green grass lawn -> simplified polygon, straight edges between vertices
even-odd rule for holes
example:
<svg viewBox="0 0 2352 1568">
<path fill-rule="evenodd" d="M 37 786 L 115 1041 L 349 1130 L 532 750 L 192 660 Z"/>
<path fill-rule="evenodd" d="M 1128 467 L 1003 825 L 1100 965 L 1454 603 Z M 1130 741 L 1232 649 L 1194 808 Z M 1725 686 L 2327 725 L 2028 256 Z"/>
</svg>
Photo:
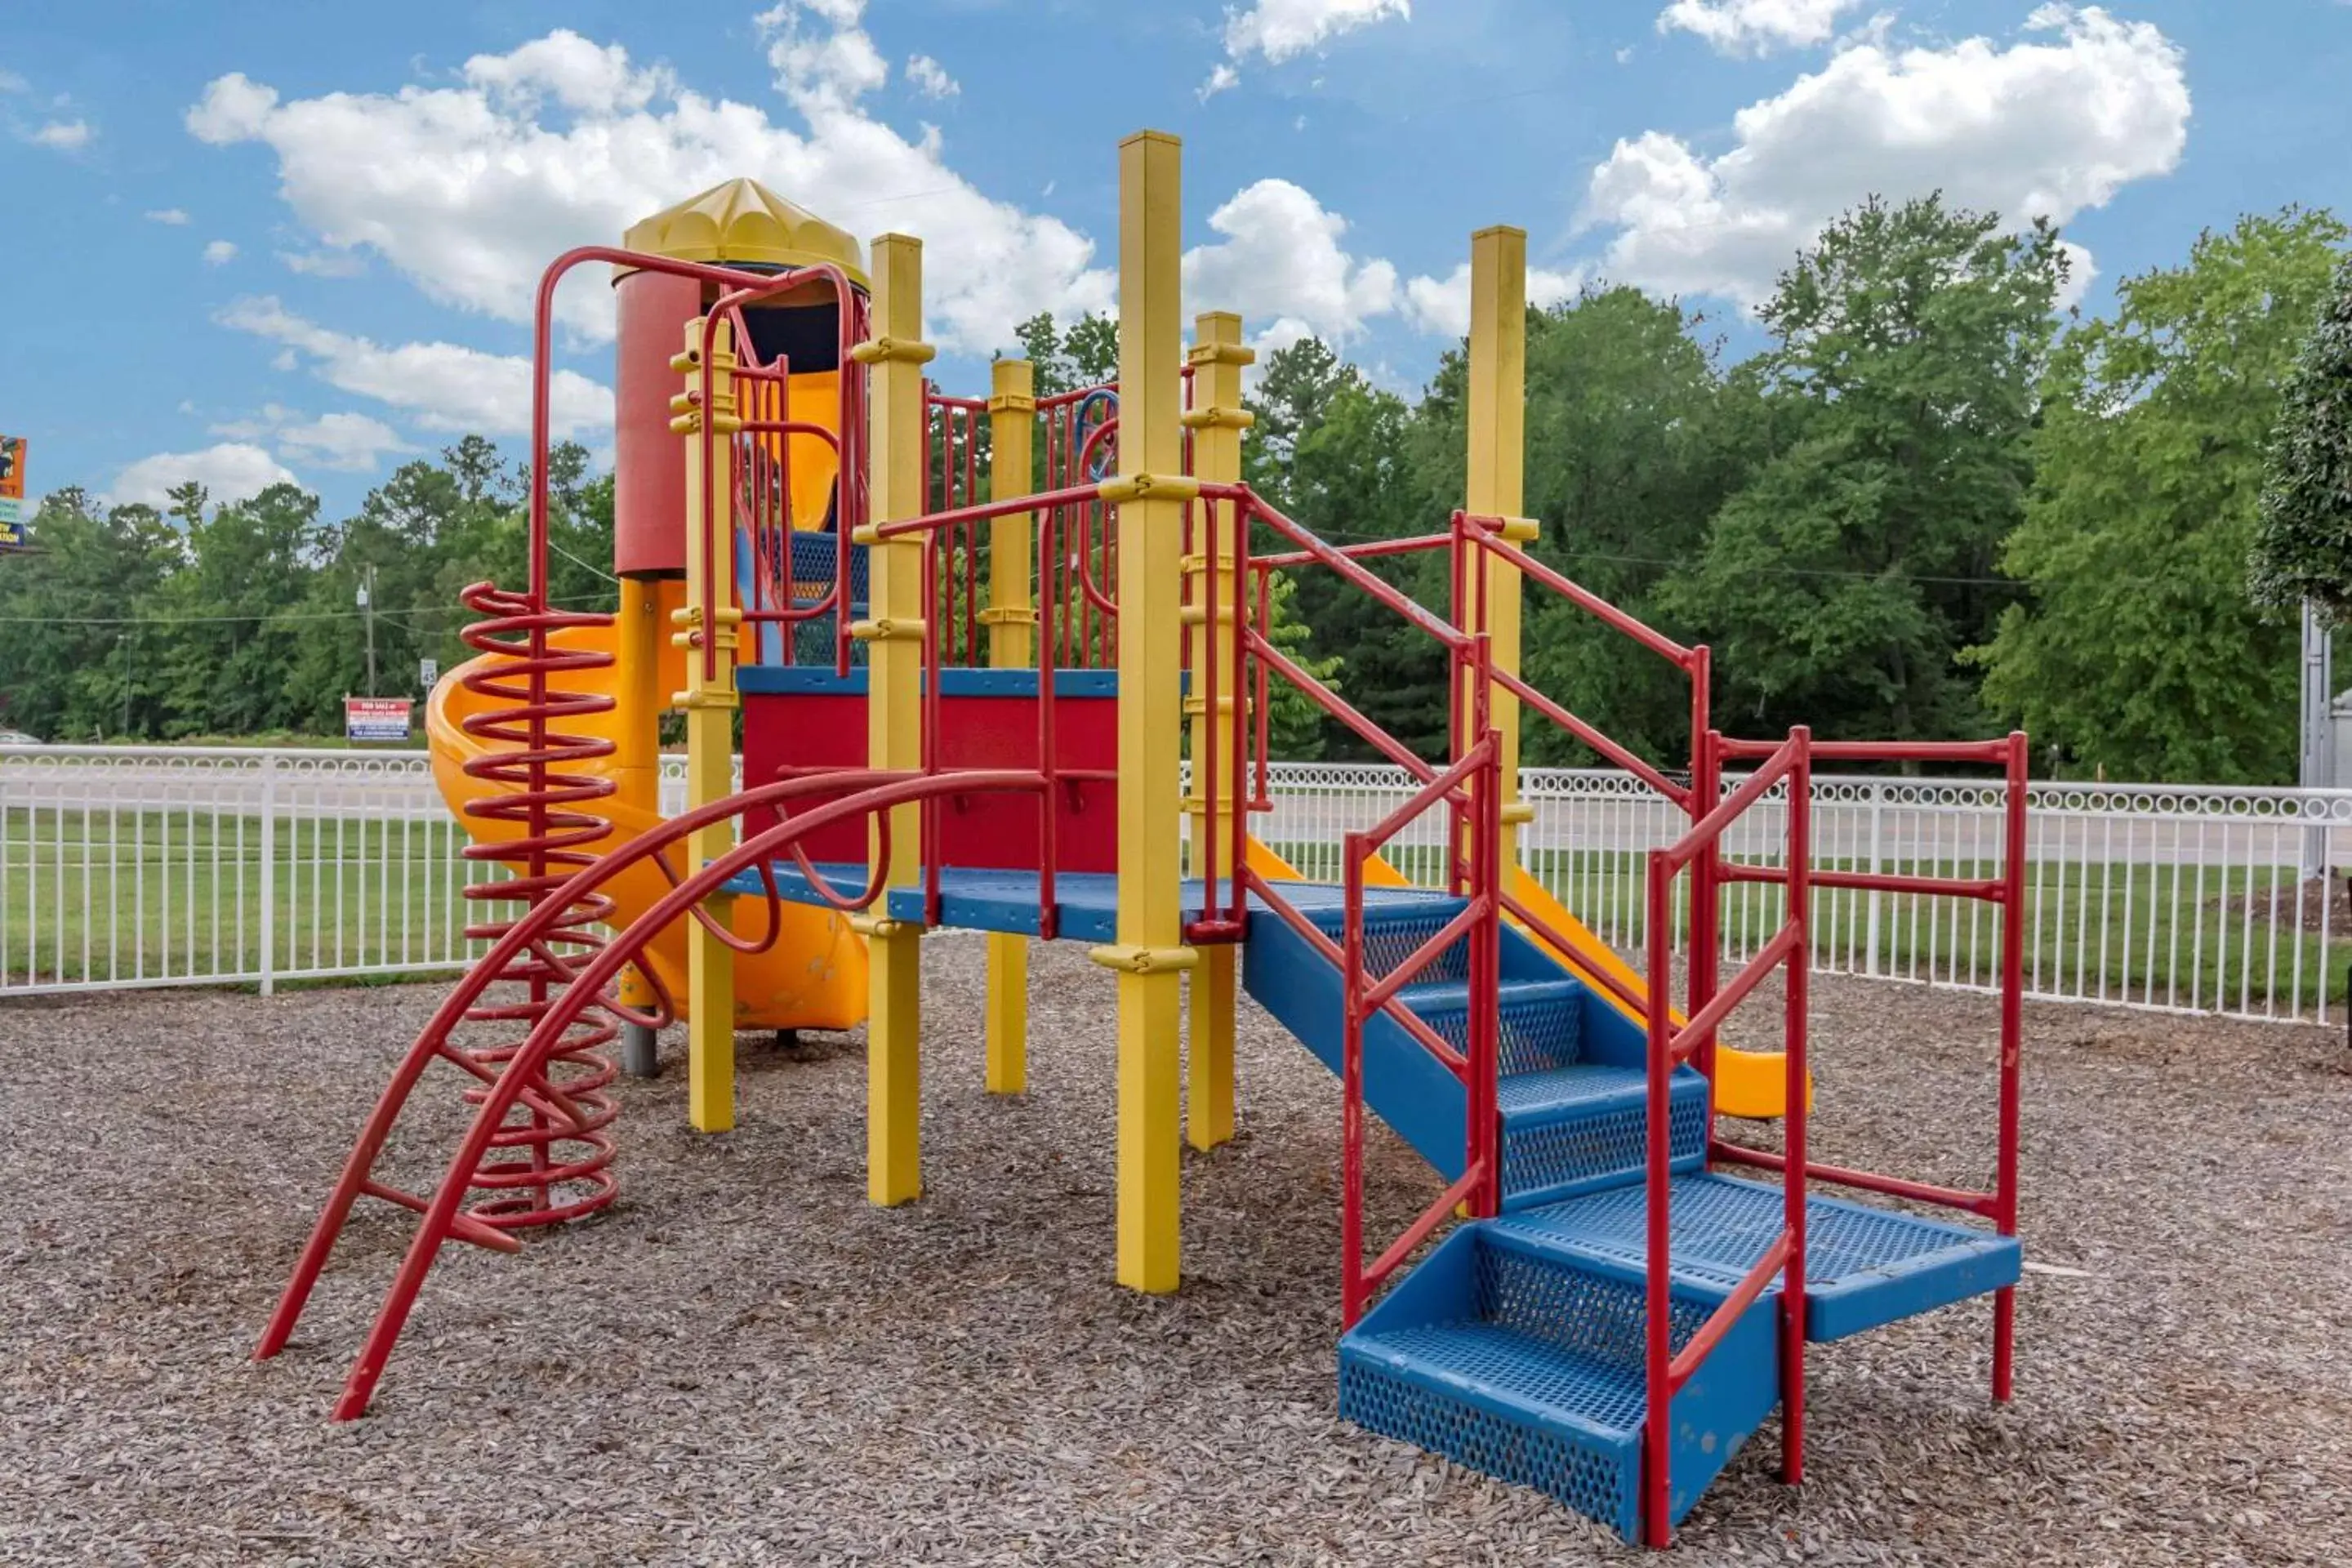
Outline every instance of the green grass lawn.
<svg viewBox="0 0 2352 1568">
<path fill-rule="evenodd" d="M 454 859 L 463 837 L 449 820 L 281 819 L 268 837 L 259 818 L 195 812 L 42 807 L 0 812 L 0 975 L 18 984 L 260 975 L 266 966 L 274 976 L 327 970 L 394 970 L 449 963 L 467 918 L 458 891 L 465 871 Z"/>
</svg>

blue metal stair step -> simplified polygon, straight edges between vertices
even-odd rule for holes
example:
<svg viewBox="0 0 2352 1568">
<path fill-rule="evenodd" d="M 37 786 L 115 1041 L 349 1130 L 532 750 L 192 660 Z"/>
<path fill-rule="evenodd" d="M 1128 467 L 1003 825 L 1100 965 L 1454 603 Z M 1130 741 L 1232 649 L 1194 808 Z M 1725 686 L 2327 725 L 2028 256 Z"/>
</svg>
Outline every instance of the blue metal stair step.
<svg viewBox="0 0 2352 1568">
<path fill-rule="evenodd" d="M 2016 1238 L 1844 1199 L 1809 1194 L 1807 1205 L 1807 1328 L 1810 1340 L 1832 1341 L 2017 1283 L 2021 1271 L 2021 1250 Z M 1716 1173 L 1678 1174 L 1670 1189 L 1671 1252 L 1675 1286 L 1724 1300 L 1781 1231 L 1784 1202 L 1782 1187 Z M 1569 1258 L 1642 1268 L 1646 1257 L 1644 1191 L 1638 1183 L 1540 1206 L 1517 1208 L 1492 1223 L 1502 1235 Z"/>
<path fill-rule="evenodd" d="M 1639 1180 L 1647 1154 L 1646 1078 L 1639 1068 L 1580 1062 L 1566 1068 L 1503 1077 L 1496 1086 L 1502 1118 L 1502 1206 L 1508 1212 L 1532 1207 Z M 1694 1173 L 1703 1168 L 1707 1088 L 1703 1076 L 1685 1067 L 1670 1079 L 1671 1170 Z"/>
<path fill-rule="evenodd" d="M 1373 1308 L 1339 1345 L 1342 1416 L 1495 1477 L 1534 1488 L 1636 1540 L 1641 1431 L 1647 1411 L 1642 1361 L 1643 1295 L 1639 1276 L 1612 1265 L 1569 1259 L 1516 1243 L 1488 1224 L 1462 1226 Z M 1778 1366 L 1770 1309 L 1759 1303 L 1741 1317 L 1674 1402 L 1670 1512 L 1681 1518 L 1778 1399 Z M 1708 1303 L 1685 1291 L 1671 1303 L 1671 1342 L 1680 1348 L 1707 1317 Z"/>
</svg>

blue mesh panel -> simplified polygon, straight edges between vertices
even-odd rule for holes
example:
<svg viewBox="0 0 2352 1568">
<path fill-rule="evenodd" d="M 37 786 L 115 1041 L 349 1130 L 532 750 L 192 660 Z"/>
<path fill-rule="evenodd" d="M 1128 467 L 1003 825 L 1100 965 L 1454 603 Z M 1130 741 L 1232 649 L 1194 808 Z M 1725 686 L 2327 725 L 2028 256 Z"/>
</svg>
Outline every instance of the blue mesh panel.
<svg viewBox="0 0 2352 1568">
<path fill-rule="evenodd" d="M 1638 1099 L 1586 1114 L 1528 1126 L 1510 1116 L 1508 1079 L 1497 1087 L 1504 1093 L 1503 1189 L 1506 1195 L 1567 1188 L 1576 1184 L 1639 1174 L 1646 1152 L 1646 1102 Z M 1670 1132 L 1676 1159 L 1701 1152 L 1705 1136 L 1705 1095 L 1686 1092 L 1675 1095 L 1670 1104 Z M 1624 1189 L 1633 1194 L 1638 1211 L 1639 1186 Z"/>
<path fill-rule="evenodd" d="M 1580 1513 L 1631 1531 L 1637 1450 L 1577 1443 L 1567 1431 L 1513 1419 L 1465 1398 L 1423 1386 L 1364 1358 L 1343 1358 L 1339 1381 L 1339 1408 L 1342 1417 L 1375 1432 L 1403 1440 L 1482 1473 L 1546 1493 Z M 1484 1375 L 1531 1358 L 1513 1353 L 1514 1345 L 1531 1342 L 1507 1330 L 1489 1329 L 1494 1349 L 1472 1369 L 1459 1358 L 1463 1328 L 1404 1331 L 1400 1337 L 1430 1333 L 1447 1337 L 1444 1363 Z"/>
<path fill-rule="evenodd" d="M 1595 1383 L 1585 1396 L 1599 1403 L 1558 1401 L 1604 1425 L 1630 1430 L 1639 1426 L 1643 1407 L 1643 1371 L 1645 1295 L 1642 1286 L 1528 1255 L 1507 1247 L 1482 1245 L 1476 1259 L 1480 1313 L 1486 1320 L 1566 1348 L 1622 1374 L 1616 1382 Z M 1711 1308 L 1705 1302 L 1676 1296 L 1670 1298 L 1670 1342 L 1676 1351 L 1702 1326 Z"/>
<path fill-rule="evenodd" d="M 1501 1076 L 1555 1070 L 1574 1065 L 1579 1059 L 1582 1007 L 1580 987 L 1548 984 L 1515 987 L 1506 981 L 1501 994 L 1498 1059 Z M 1466 1055 L 1468 1045 L 1467 1006 L 1454 1005 L 1450 997 L 1444 1005 L 1417 1006 L 1413 1009 L 1440 1037 Z"/>
<path fill-rule="evenodd" d="M 1385 976 L 1407 960 L 1423 944 L 1439 933 L 1459 912 L 1459 906 L 1448 902 L 1427 910 L 1368 916 L 1362 940 L 1367 971 L 1374 980 Z M 1415 984 L 1463 980 L 1467 976 L 1468 945 L 1466 938 L 1460 940 L 1414 976 Z"/>
<path fill-rule="evenodd" d="M 824 595 L 835 576 L 838 546 L 837 536 L 831 532 L 800 531 L 793 532 L 791 542 L 792 576 L 796 602 L 803 605 Z M 853 546 L 850 552 L 850 597 L 855 610 L 863 612 L 868 596 L 869 551 L 864 546 Z"/>
</svg>

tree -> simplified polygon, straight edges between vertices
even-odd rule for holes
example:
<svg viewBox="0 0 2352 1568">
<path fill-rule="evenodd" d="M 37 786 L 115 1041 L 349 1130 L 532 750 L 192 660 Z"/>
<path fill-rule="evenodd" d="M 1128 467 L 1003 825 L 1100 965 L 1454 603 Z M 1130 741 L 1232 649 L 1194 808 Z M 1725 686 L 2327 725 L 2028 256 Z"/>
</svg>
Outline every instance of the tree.
<svg viewBox="0 0 2352 1568">
<path fill-rule="evenodd" d="M 1839 218 L 1780 279 L 1760 319 L 1777 341 L 1756 367 L 1765 456 L 1758 474 L 1717 512 L 1699 556 L 1660 585 L 1658 605 L 1670 618 L 1715 647 L 1718 721 L 1767 735 L 1803 721 L 1826 736 L 1875 734 L 1918 740 L 1972 732 L 1985 722 L 1958 653 L 1986 637 L 2007 595 L 1991 578 L 1999 545 L 2021 517 L 2032 470 L 2028 446 L 2064 260 L 2055 232 L 2041 223 L 2021 235 L 2002 233 L 1997 216 L 1951 207 L 1934 195 L 1891 206 L 1874 198 Z"/>
<path fill-rule="evenodd" d="M 182 563 L 181 539 L 151 506 L 125 505 L 100 511 L 94 499 L 76 486 L 48 493 L 32 521 L 42 548 L 0 563 L 0 721 L 57 741 L 123 737 L 127 687 L 132 734 L 152 733 L 157 716 L 155 694 L 139 676 L 142 614 L 156 589 Z"/>
<path fill-rule="evenodd" d="M 1025 357 L 1033 365 L 1035 395 L 1042 397 L 1115 381 L 1118 374 L 1118 318 L 1087 312 L 1063 334 L 1051 312 L 1042 312 L 1018 324 L 1013 331 Z"/>
<path fill-rule="evenodd" d="M 1708 521 L 1751 469 L 1752 421 L 1719 371 L 1703 317 L 1628 288 L 1601 288 L 1528 316 L 1523 511 L 1540 524 L 1529 552 L 1566 575 L 1673 635 L 1685 630 L 1655 600 L 1655 587 L 1670 570 L 1703 550 Z M 1639 752 L 1676 760 L 1687 753 L 1689 686 L 1680 672 L 1559 596 L 1532 586 L 1524 593 L 1522 671 L 1538 689 Z M 1450 353 L 1416 413 L 1412 459 L 1423 527 L 1440 526 L 1465 492 L 1466 364 Z M 1562 731 L 1536 718 L 1523 725 L 1525 760 L 1543 765 L 1591 760 Z"/>
<path fill-rule="evenodd" d="M 1984 698 L 1993 713 L 2063 750 L 2075 766 L 2128 778 L 2273 783 L 2292 776 L 2295 749 L 2296 634 L 2248 603 L 2244 574 L 2263 485 L 2265 451 L 2300 345 L 2325 294 L 2347 230 L 2329 215 L 2290 209 L 2273 216 L 2246 216 L 2228 234 L 2204 234 L 2183 267 L 2156 269 L 2121 283 L 2116 319 L 2084 321 L 2069 331 L 2052 365 L 2045 422 L 2033 445 L 2039 467 L 2026 519 L 2002 552 L 2002 567 L 2028 589 L 1977 658 L 1985 669 Z"/>
<path fill-rule="evenodd" d="M 2305 599 L 2314 600 L 2333 625 L 2352 623 L 2352 255 L 2341 261 L 2331 289 L 2284 389 L 2282 414 L 2268 447 L 2252 561 L 2252 589 L 2257 602 L 2275 609 L 2291 610 Z"/>
</svg>

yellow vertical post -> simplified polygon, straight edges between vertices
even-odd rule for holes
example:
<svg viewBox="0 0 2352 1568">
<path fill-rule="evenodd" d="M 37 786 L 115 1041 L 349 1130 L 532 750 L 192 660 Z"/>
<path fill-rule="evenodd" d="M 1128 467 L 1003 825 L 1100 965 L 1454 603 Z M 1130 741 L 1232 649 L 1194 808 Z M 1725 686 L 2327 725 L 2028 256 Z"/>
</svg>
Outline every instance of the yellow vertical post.
<svg viewBox="0 0 2352 1568">
<path fill-rule="evenodd" d="M 680 628 L 672 640 L 687 649 L 685 689 L 674 700 L 687 714 L 688 808 L 724 799 L 733 788 L 733 717 L 737 705 L 734 669 L 740 611 L 734 604 L 732 486 L 727 482 L 733 437 L 740 428 L 734 387 L 731 327 L 721 321 L 712 341 L 710 406 L 700 405 L 702 320 L 687 324 L 685 351 L 671 363 L 685 374 L 687 392 L 673 402 L 672 429 L 686 437 L 687 604 L 672 616 Z M 688 926 L 689 1121 L 698 1131 L 725 1131 L 734 1126 L 733 952 L 719 938 L 698 921 Z M 688 863 L 697 868 L 733 847 L 734 824 L 722 819 L 688 836 Z M 730 924 L 733 900 L 720 895 L 704 906 L 721 928 Z M 716 474 L 705 471 L 702 437 L 706 421 L 715 437 Z M 716 625 L 703 624 L 703 584 L 713 586 Z M 714 494 L 715 523 L 708 534 L 701 524 L 706 491 Z M 701 655 L 706 640 L 717 655 L 708 674 Z"/>
<path fill-rule="evenodd" d="M 876 523 L 919 516 L 924 507 L 926 443 L 921 367 L 934 353 L 922 340 L 921 245 L 909 236 L 887 235 L 872 242 L 872 339 L 852 352 L 869 370 L 870 515 Z M 869 981 L 867 1147 L 869 1201 L 886 1206 L 919 1197 L 920 925 L 891 920 L 883 910 L 853 922 L 867 936 Z M 877 542 L 869 537 L 869 619 L 853 626 L 853 635 L 869 645 L 868 755 L 871 768 L 912 771 L 920 767 L 923 542 L 910 535 Z M 890 862 L 881 868 L 892 888 L 918 882 L 921 808 L 910 803 L 890 810 Z M 870 841 L 869 865 L 883 856 L 879 823 Z"/>
<path fill-rule="evenodd" d="M 658 584 L 644 578 L 623 578 L 615 620 L 615 660 L 613 771 L 615 801 L 647 822 L 658 815 L 658 723 L 663 704 L 658 678 Z M 643 1026 L 625 1026 L 622 1048 L 625 1070 L 643 1078 L 656 1071 L 652 1031 Z M 633 964 L 622 976 L 619 999 L 630 1007 L 650 1010 L 656 995 L 639 968 Z"/>
<path fill-rule="evenodd" d="M 1118 902 L 1115 942 L 1089 955 L 1118 973 L 1117 1279 L 1130 1289 L 1166 1293 L 1179 1284 L 1181 1240 L 1179 1210 L 1181 975 L 1195 953 L 1183 944 L 1180 902 L 1181 580 L 1183 504 L 1198 485 L 1181 476 L 1181 374 L 1180 142 L 1166 133 L 1142 131 L 1122 142 L 1120 152 L 1119 475 L 1102 490 L 1118 517 Z"/>
<path fill-rule="evenodd" d="M 1239 806 L 1228 787 L 1213 798 L 1205 771 L 1210 727 L 1223 724 L 1217 747 L 1220 772 L 1230 766 L 1242 731 L 1233 721 L 1247 699 L 1239 692 L 1233 632 L 1242 597 L 1235 578 L 1239 552 L 1237 507 L 1201 506 L 1192 551 L 1185 558 L 1192 689 L 1184 700 L 1190 721 L 1192 780 L 1185 808 L 1192 817 L 1193 872 L 1213 881 L 1230 874 L 1232 815 Z M 1191 984 L 1186 1133 L 1194 1149 L 1209 1150 L 1231 1139 L 1234 1130 L 1235 947 L 1218 943 L 1203 950 Z M 1241 372 L 1255 356 L 1242 341 L 1242 319 L 1232 312 L 1203 312 L 1194 319 L 1192 405 L 1181 418 L 1193 431 L 1192 473 L 1202 482 L 1235 482 L 1241 479 L 1241 434 L 1254 418 L 1242 405 Z M 1219 638 L 1213 689 L 1209 689 L 1207 644 Z"/>
<path fill-rule="evenodd" d="M 1519 228 L 1500 225 L 1477 231 L 1472 240 L 1471 318 L 1467 363 L 1467 474 L 1465 506 L 1473 514 L 1504 517 L 1503 539 L 1522 545 L 1537 537 L 1536 522 L 1522 517 L 1526 326 L 1526 234 Z M 1517 830 L 1532 813 L 1519 799 L 1520 704 L 1516 697 L 1497 689 L 1491 712 L 1501 741 L 1502 819 L 1500 858 L 1505 868 L 1517 864 Z M 1485 564 L 1492 657 L 1496 668 L 1517 675 L 1521 668 L 1521 575 L 1516 568 L 1489 557 Z"/>
<path fill-rule="evenodd" d="M 992 519 L 990 530 L 988 605 L 981 618 L 990 626 L 990 665 L 999 668 L 1029 668 L 1034 664 L 1035 612 L 1032 591 L 1034 515 L 1014 514 Z M 991 1093 L 1013 1094 L 1025 1090 L 1027 940 L 1018 934 L 991 931 L 987 938 L 985 1087 Z M 990 499 L 999 500 L 1030 493 L 1035 402 L 1033 366 L 1024 360 L 999 360 L 992 366 Z M 1051 700 L 1053 670 L 1039 671 L 1041 700 Z"/>
</svg>

